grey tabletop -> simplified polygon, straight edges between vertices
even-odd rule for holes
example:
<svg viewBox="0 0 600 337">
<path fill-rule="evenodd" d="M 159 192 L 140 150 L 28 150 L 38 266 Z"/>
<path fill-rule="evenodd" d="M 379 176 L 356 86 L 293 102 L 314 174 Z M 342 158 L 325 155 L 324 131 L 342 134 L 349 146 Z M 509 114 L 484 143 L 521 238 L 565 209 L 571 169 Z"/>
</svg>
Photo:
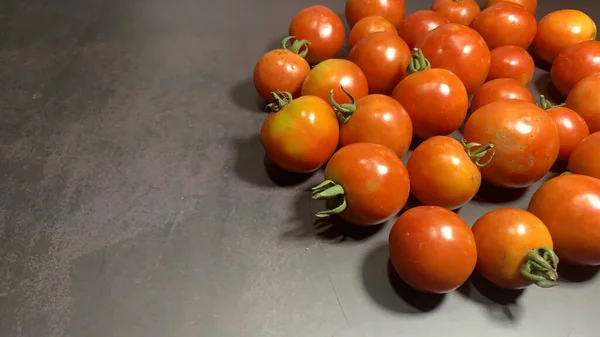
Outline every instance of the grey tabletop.
<svg viewBox="0 0 600 337">
<path fill-rule="evenodd" d="M 595 269 L 581 270 L 563 267 L 563 283 L 552 290 L 529 288 L 523 292 L 499 291 L 477 278 L 446 296 L 420 295 L 403 285 L 389 267 L 386 241 L 391 224 L 359 230 L 335 223 L 315 224 L 312 214 L 324 206 L 311 200 L 305 190 L 322 179 L 322 172 L 300 177 L 283 174 L 265 161 L 257 133 L 264 117 L 250 78 L 256 60 L 286 35 L 289 21 L 298 10 L 317 1 L 179 0 L 8 0 L 0 2 L 0 336 L 7 337 L 222 337 L 297 337 L 320 336 L 376 337 L 395 336 L 598 337 L 600 288 Z M 503 194 L 484 188 L 479 198 L 458 212 L 470 223 L 493 206 L 525 206 L 536 187 Z M 539 0 L 538 18 L 561 6 L 582 9 L 600 23 L 600 7 L 592 0 Z M 548 74 L 539 68 L 531 90 L 547 92 Z M 320 0 L 343 16 L 344 0 Z M 410 0 L 407 5 L 409 12 L 430 7 L 428 2 Z"/>
</svg>

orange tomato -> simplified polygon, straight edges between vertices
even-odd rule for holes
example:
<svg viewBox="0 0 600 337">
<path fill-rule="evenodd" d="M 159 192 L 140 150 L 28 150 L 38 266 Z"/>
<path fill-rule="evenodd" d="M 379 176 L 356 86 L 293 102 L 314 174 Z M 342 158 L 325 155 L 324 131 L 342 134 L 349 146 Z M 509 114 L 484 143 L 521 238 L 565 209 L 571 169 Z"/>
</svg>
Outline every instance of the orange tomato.
<svg viewBox="0 0 600 337">
<path fill-rule="evenodd" d="M 294 36 L 300 40 L 308 40 L 311 45 L 305 60 L 312 64 L 316 64 L 324 60 L 334 57 L 341 49 L 344 43 L 345 37 L 345 28 L 341 20 L 336 13 L 327 7 L 319 5 L 315 5 L 306 8 L 297 13 L 293 18 L 290 24 L 288 32 L 290 36 Z"/>
<path fill-rule="evenodd" d="M 302 87 L 301 95 L 313 95 L 321 98 L 329 102 L 329 95 L 331 90 L 334 90 L 334 94 L 335 100 L 339 103 L 350 103 L 351 101 L 341 88 L 342 85 L 354 98 L 358 99 L 368 94 L 368 83 L 364 73 L 357 65 L 350 61 L 343 59 L 330 59 L 320 63 L 313 68 L 305 80 Z"/>
<path fill-rule="evenodd" d="M 589 128 L 591 134 L 600 131 L 600 100 L 597 99 L 597 96 L 600 91 L 600 73 L 587 76 L 575 85 L 567 97 L 566 102 L 566 106 L 579 114 L 586 122 Z"/>
<path fill-rule="evenodd" d="M 566 96 L 577 83 L 587 76 L 600 72 L 600 42 L 595 40 L 580 42 L 568 47 L 555 58 L 551 68 L 551 79 L 554 86 L 559 92 Z"/>
<path fill-rule="evenodd" d="M 363 38 L 373 33 L 380 32 L 389 32 L 397 34 L 398 33 L 396 29 L 389 21 L 384 18 L 380 16 L 370 16 L 362 19 L 357 22 L 353 27 L 350 33 L 349 38 L 349 45 L 352 49 L 356 44 L 359 41 Z"/>
<path fill-rule="evenodd" d="M 475 30 L 483 37 L 490 49 L 508 45 L 514 45 L 527 49 L 530 45 L 536 35 L 537 27 L 534 15 L 522 6 L 508 2 L 501 2 L 490 6 L 485 9 L 476 17 L 471 26 Z"/>
<path fill-rule="evenodd" d="M 424 37 L 427 33 L 443 24 L 449 23 L 448 19 L 440 13 L 429 10 L 419 10 L 407 16 L 399 30 L 398 33 L 411 49 L 414 48 L 418 41 Z"/>
<path fill-rule="evenodd" d="M 406 11 L 405 0 L 346 0 L 345 9 L 345 14 L 348 25 L 352 28 L 360 19 L 370 16 L 381 16 L 393 24 L 396 29 L 399 29 L 403 21 Z"/>
<path fill-rule="evenodd" d="M 443 15 L 452 23 L 460 24 L 466 26 L 470 26 L 474 19 L 480 12 L 479 5 L 473 0 L 434 0 L 434 1 L 430 9 Z"/>
<path fill-rule="evenodd" d="M 517 80 L 506 78 L 500 78 L 484 83 L 474 94 L 471 101 L 471 111 L 475 111 L 481 107 L 490 103 L 501 100 L 512 99 L 524 101 L 531 103 L 535 103 L 533 96 L 527 87 Z"/>
<path fill-rule="evenodd" d="M 569 170 L 574 173 L 594 177 L 600 179 L 600 130 L 588 136 L 578 143 L 573 150 L 569 158 L 568 165 Z"/>
<path fill-rule="evenodd" d="M 489 81 L 500 78 L 511 78 L 520 81 L 522 84 L 526 85 L 531 82 L 534 74 L 535 66 L 534 60 L 526 50 L 517 46 L 503 46 L 491 50 L 491 60 L 490 69 L 486 80 Z"/>
<path fill-rule="evenodd" d="M 485 0 L 484 4 L 484 8 L 486 8 L 497 3 L 504 2 L 510 2 L 521 5 L 522 6 L 527 10 L 533 14 L 537 13 L 536 12 L 537 6 L 537 0 Z"/>
<path fill-rule="evenodd" d="M 547 112 L 553 120 L 557 128 L 559 135 L 560 148 L 559 149 L 558 160 L 568 160 L 575 147 L 585 138 L 589 135 L 589 129 L 584 119 L 574 111 L 564 106 L 552 106 L 546 99 L 544 95 L 540 95 L 540 107 L 547 111 Z"/>
</svg>

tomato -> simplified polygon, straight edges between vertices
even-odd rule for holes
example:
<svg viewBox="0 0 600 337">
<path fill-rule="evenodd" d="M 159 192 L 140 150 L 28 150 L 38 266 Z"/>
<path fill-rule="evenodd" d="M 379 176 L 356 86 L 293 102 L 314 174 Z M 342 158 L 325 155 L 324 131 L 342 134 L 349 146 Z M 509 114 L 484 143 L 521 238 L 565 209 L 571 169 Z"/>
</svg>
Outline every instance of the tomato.
<svg viewBox="0 0 600 337">
<path fill-rule="evenodd" d="M 586 41 L 575 44 L 567 48 L 555 58 L 551 68 L 551 77 L 554 87 L 561 93 L 566 96 L 577 83 L 587 76 L 600 72 L 600 41 Z"/>
<path fill-rule="evenodd" d="M 552 106 L 546 99 L 544 95 L 540 95 L 540 107 L 547 111 L 547 112 L 553 120 L 557 128 L 559 135 L 560 148 L 559 149 L 558 160 L 568 160 L 574 148 L 585 138 L 589 135 L 589 129 L 584 119 L 574 111 L 564 106 Z"/>
<path fill-rule="evenodd" d="M 472 228 L 477 247 L 477 263 L 476 270 L 485 278 L 492 283 L 500 287 L 510 289 L 522 289 L 533 283 L 542 287 L 549 287 L 558 277 L 557 270 L 558 258 L 552 249 L 554 244 L 549 231 L 541 220 L 533 214 L 523 210 L 514 208 L 499 208 L 486 213 L 475 222 Z"/>
<path fill-rule="evenodd" d="M 357 22 L 352 29 L 349 36 L 349 45 L 352 49 L 356 43 L 365 37 L 373 33 L 380 32 L 390 32 L 396 34 L 398 33 L 396 29 L 389 21 L 382 17 L 378 16 L 370 16 L 362 19 Z"/>
<path fill-rule="evenodd" d="M 384 32 L 378 32 L 370 35 L 364 38 L 356 44 L 349 53 L 348 60 L 356 64 L 363 71 L 368 83 L 368 89 L 370 93 L 376 93 L 389 94 L 403 77 L 405 77 L 405 72 L 411 58 L 411 51 L 405 42 L 396 33 Z"/>
<path fill-rule="evenodd" d="M 527 10 L 533 14 L 535 14 L 537 7 L 537 0 L 485 0 L 484 4 L 484 8 L 486 8 L 497 3 L 504 2 L 510 2 L 521 5 L 522 6 Z"/>
<path fill-rule="evenodd" d="M 559 54 L 568 47 L 579 42 L 591 40 L 595 40 L 596 36 L 596 26 L 593 20 L 587 15 L 580 11 L 572 9 L 562 9 L 550 13 L 543 17 L 537 24 L 537 34 L 532 45 L 532 51 L 542 60 L 548 63 L 552 63 Z"/>
<path fill-rule="evenodd" d="M 517 80 L 506 78 L 500 78 L 484 83 L 475 93 L 472 98 L 471 105 L 471 111 L 475 111 L 481 107 L 490 103 L 497 101 L 509 99 L 513 99 L 525 101 L 530 103 L 534 103 L 534 99 L 533 96 L 527 87 Z"/>
<path fill-rule="evenodd" d="M 313 96 L 305 96 L 292 100 L 291 94 L 287 93 L 282 95 L 274 94 L 276 102 L 269 105 L 277 112 L 270 113 L 263 123 L 261 130 L 261 142 L 268 158 L 281 168 L 291 172 L 302 173 L 313 172 L 327 162 L 337 148 L 339 137 L 339 128 L 336 115 L 330 105 L 320 98 Z"/>
<path fill-rule="evenodd" d="M 407 70 L 408 76 L 397 85 L 390 95 L 404 106 L 411 118 L 413 125 L 413 134 L 416 138 L 425 139 L 437 135 L 447 135 L 459 128 L 466 116 L 468 108 L 468 97 L 466 89 L 458 77 L 447 69 L 431 68 L 427 60 L 419 50 L 415 50 L 411 64 Z"/>
<path fill-rule="evenodd" d="M 429 10 L 419 10 L 407 16 L 399 30 L 398 33 L 412 50 L 418 41 L 424 37 L 427 33 L 443 24 L 449 23 L 449 20 L 443 14 Z"/>
<path fill-rule="evenodd" d="M 584 175 L 591 176 L 600 179 L 600 131 L 588 136 L 578 143 L 571 153 L 568 163 L 569 170 L 574 173 Z"/>
<path fill-rule="evenodd" d="M 370 16 L 381 16 L 393 24 L 396 29 L 400 28 L 405 16 L 406 8 L 404 0 L 346 0 L 345 9 L 345 14 L 348 25 L 352 28 L 357 22 L 363 18 Z"/>
<path fill-rule="evenodd" d="M 511 78 L 519 81 L 523 84 L 526 85 L 531 82 L 534 74 L 535 64 L 533 59 L 525 49 L 517 46 L 503 46 L 491 50 L 491 60 L 490 69 L 486 80 L 489 81 L 500 78 Z"/>
<path fill-rule="evenodd" d="M 482 176 L 484 180 L 493 185 L 508 188 L 520 188 L 529 186 L 541 179 L 549 170 L 557 159 L 559 148 L 559 137 L 557 129 L 552 119 L 545 111 L 534 104 L 518 100 L 503 100 L 488 104 L 475 111 L 468 119 L 464 128 L 464 137 L 467 142 L 474 142 L 482 144 L 494 143 L 495 157 L 487 166 L 481 168 Z M 482 160 L 487 161 L 486 155 Z"/>
<path fill-rule="evenodd" d="M 466 26 L 470 26 L 474 19 L 480 12 L 479 6 L 475 0 L 434 0 L 430 9 L 443 15 L 452 23 L 460 24 Z"/>
<path fill-rule="evenodd" d="M 412 123 L 408 114 L 402 105 L 395 100 L 388 96 L 377 94 L 373 94 L 361 98 L 357 101 L 349 94 L 352 103 L 338 104 L 332 96 L 330 97 L 333 107 L 337 111 L 340 122 L 340 146 L 346 146 L 355 143 L 373 143 L 383 145 L 387 147 L 396 153 L 400 157 L 407 153 L 412 139 Z"/>
<path fill-rule="evenodd" d="M 389 248 L 391 262 L 397 272 L 406 283 L 419 291 L 431 293 L 446 293 L 456 289 L 468 280 L 475 267 L 477 259 L 477 250 L 473 235 L 467 223 L 455 213 L 444 208 L 433 206 L 420 206 L 408 210 L 401 215 L 391 229 L 389 236 Z"/>
<path fill-rule="evenodd" d="M 483 37 L 490 49 L 508 45 L 513 45 L 521 47 L 525 49 L 529 47 L 536 35 L 537 27 L 534 15 L 522 6 L 508 2 L 502 2 L 490 6 L 485 9 L 476 17 L 471 26 L 475 30 Z"/>
<path fill-rule="evenodd" d="M 587 265 L 596 266 L 600 265 L 600 180 L 592 177 L 574 174 L 554 177 L 543 184 L 534 194 L 529 204 L 528 210 L 537 216 L 545 223 L 553 238 L 556 252 L 564 262 L 579 265 Z"/>
<path fill-rule="evenodd" d="M 342 86 L 357 99 L 367 95 L 368 93 L 368 82 L 362 70 L 355 64 L 347 60 L 341 59 L 330 59 L 320 63 L 313 68 L 305 80 L 302 87 L 301 95 L 313 95 L 329 101 L 329 93 L 333 88 L 335 100 L 339 103 L 350 103 L 351 101 L 341 88 Z"/>
<path fill-rule="evenodd" d="M 333 209 L 317 213 L 318 218 L 336 214 L 351 224 L 367 226 L 383 223 L 398 213 L 405 205 L 408 198 L 410 184 L 408 174 L 404 165 L 400 159 L 393 151 L 382 145 L 369 143 L 354 143 L 341 148 L 332 156 L 325 169 L 325 181 L 314 187 L 312 197 L 318 200 L 336 198 L 341 198 L 342 200 L 339 206 Z"/>
<path fill-rule="evenodd" d="M 418 43 L 416 47 L 422 50 L 424 54 L 429 60 L 433 68 L 443 68 L 451 71 L 459 77 L 465 86 L 469 94 L 473 93 L 478 88 L 484 83 L 490 68 L 490 52 L 484 40 L 477 32 L 470 28 L 459 24 L 450 23 L 438 27 L 430 32 Z"/>
<path fill-rule="evenodd" d="M 336 13 L 324 6 L 319 5 L 315 5 L 306 8 L 297 13 L 292 20 L 289 27 L 289 35 L 301 40 L 307 40 L 311 43 L 306 59 L 309 63 L 314 64 L 333 57 L 340 51 L 344 43 L 345 37 L 345 29 L 343 23 Z"/>
<path fill-rule="evenodd" d="M 600 73 L 596 73 L 584 78 L 573 87 L 566 99 L 566 106 L 575 111 L 585 120 L 589 128 L 591 134 L 600 131 L 600 100 L 597 99 L 597 96 L 600 91 Z"/>
<path fill-rule="evenodd" d="M 453 210 L 462 207 L 473 198 L 480 188 L 481 176 L 478 166 L 484 166 L 488 163 L 481 163 L 480 160 L 493 148 L 493 144 L 480 145 L 476 143 L 472 144 L 460 143 L 455 139 L 445 136 L 435 136 L 420 143 L 408 159 L 407 168 L 410 178 L 412 195 L 423 205 L 439 206 Z"/>
</svg>

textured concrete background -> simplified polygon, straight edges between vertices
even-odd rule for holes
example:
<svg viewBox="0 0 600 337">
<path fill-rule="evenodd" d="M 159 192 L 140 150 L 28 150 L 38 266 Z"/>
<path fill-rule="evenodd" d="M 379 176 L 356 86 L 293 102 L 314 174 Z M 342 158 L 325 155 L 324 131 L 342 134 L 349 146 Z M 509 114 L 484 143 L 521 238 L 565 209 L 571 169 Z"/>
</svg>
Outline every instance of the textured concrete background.
<svg viewBox="0 0 600 337">
<path fill-rule="evenodd" d="M 553 290 L 529 289 L 523 293 L 500 292 L 477 280 L 446 296 L 417 296 L 389 271 L 386 241 L 390 225 L 359 231 L 334 224 L 313 224 L 312 214 L 323 205 L 311 202 L 304 190 L 321 179 L 320 174 L 292 178 L 265 164 L 257 133 L 263 118 L 251 81 L 252 68 L 262 53 L 277 46 L 295 12 L 316 1 L 164 0 L 5 0 L 0 3 L 0 337 L 192 337 L 415 336 L 432 336 L 597 337 L 600 282 L 593 279 L 594 271 L 565 271 L 566 283 Z M 498 196 L 489 191 L 459 212 L 471 223 L 488 208 L 490 199 L 500 205 L 524 206 L 534 189 Z M 539 16 L 564 6 L 583 9 L 600 23 L 600 8 L 591 0 L 556 1 L 540 0 Z M 531 89 L 546 91 L 547 75 L 541 69 Z M 344 0 L 322 0 L 324 4 L 343 14 Z M 408 11 L 429 7 L 428 3 L 409 1 Z"/>
</svg>

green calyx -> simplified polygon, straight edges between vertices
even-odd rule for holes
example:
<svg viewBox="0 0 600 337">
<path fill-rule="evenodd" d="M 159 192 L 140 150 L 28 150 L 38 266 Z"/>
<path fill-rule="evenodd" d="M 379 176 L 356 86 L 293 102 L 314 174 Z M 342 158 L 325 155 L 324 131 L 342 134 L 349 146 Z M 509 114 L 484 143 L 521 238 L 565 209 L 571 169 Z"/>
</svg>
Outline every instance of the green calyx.
<svg viewBox="0 0 600 337">
<path fill-rule="evenodd" d="M 495 151 L 493 149 L 495 145 L 491 144 L 483 145 L 475 142 L 467 143 L 465 139 L 463 139 L 462 144 L 465 151 L 475 165 L 480 168 L 487 166 L 491 161 L 495 155 Z M 492 150 L 490 158 L 484 163 L 480 162 L 483 157 Z M 476 147 L 477 149 L 472 150 Z"/>
<path fill-rule="evenodd" d="M 356 110 L 355 100 L 354 96 L 350 93 L 342 86 L 341 87 L 342 91 L 351 99 L 351 103 L 347 103 L 341 104 L 337 103 L 334 98 L 334 92 L 333 88 L 330 92 L 330 100 L 333 107 L 336 112 L 339 121 L 344 124 L 348 122 L 353 114 Z"/>
<path fill-rule="evenodd" d="M 562 173 L 561 172 L 560 176 L 564 176 L 573 174 L 574 173 L 570 171 L 566 171 Z"/>
<path fill-rule="evenodd" d="M 414 48 L 412 53 L 412 57 L 406 70 L 406 74 L 407 76 L 417 72 L 426 70 L 431 68 L 431 64 L 425 57 L 422 51 L 418 48 Z"/>
<path fill-rule="evenodd" d="M 556 107 L 560 107 L 565 106 L 565 103 L 563 103 L 557 106 L 553 106 L 546 98 L 544 95 L 540 95 L 539 107 L 543 109 L 544 110 L 549 110 Z"/>
<path fill-rule="evenodd" d="M 321 218 L 330 216 L 331 215 L 339 214 L 345 210 L 347 205 L 346 204 L 345 192 L 342 186 L 336 183 L 331 180 L 325 180 L 325 181 L 311 189 L 312 194 L 312 198 L 316 200 L 328 200 L 336 198 L 342 198 L 340 205 L 332 209 L 316 213 L 316 216 Z"/>
<path fill-rule="evenodd" d="M 295 36 L 289 36 L 285 38 L 284 38 L 281 43 L 282 49 L 291 51 L 292 52 L 304 58 L 305 58 L 308 52 L 308 47 L 311 43 L 307 40 L 294 40 L 293 44 L 292 42 L 289 48 L 288 47 L 288 42 L 295 38 Z"/>
<path fill-rule="evenodd" d="M 525 257 L 525 261 L 521 269 L 521 275 L 526 279 L 536 285 L 543 288 L 549 288 L 556 285 L 554 282 L 558 280 L 557 266 L 558 268 L 559 258 L 551 248 L 544 246 L 529 251 Z"/>
<path fill-rule="evenodd" d="M 291 93 L 287 92 L 272 92 L 271 94 L 273 98 L 273 102 L 269 104 L 266 105 L 265 110 L 268 110 L 273 112 L 277 112 L 281 110 L 293 100 L 293 97 Z"/>
</svg>

